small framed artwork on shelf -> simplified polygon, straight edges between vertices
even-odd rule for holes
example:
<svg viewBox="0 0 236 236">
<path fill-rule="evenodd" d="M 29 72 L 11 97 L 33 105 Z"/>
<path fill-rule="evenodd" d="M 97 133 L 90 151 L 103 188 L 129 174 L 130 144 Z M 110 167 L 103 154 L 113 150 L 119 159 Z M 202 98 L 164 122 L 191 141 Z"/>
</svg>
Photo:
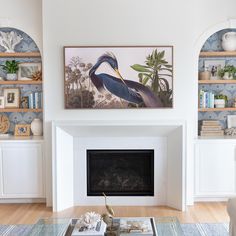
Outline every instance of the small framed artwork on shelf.
<svg viewBox="0 0 236 236">
<path fill-rule="evenodd" d="M 30 124 L 16 124 L 15 127 L 15 131 L 14 135 L 17 136 L 30 136 Z"/>
<path fill-rule="evenodd" d="M 20 89 L 18 88 L 4 88 L 3 92 L 4 94 L 4 108 L 19 108 L 20 102 Z"/>
<path fill-rule="evenodd" d="M 33 80 L 40 75 L 41 75 L 41 63 L 33 63 L 30 62 L 26 63 L 20 63 L 19 65 L 18 76 L 18 80 Z M 37 80 L 39 80 L 38 78 Z"/>
<path fill-rule="evenodd" d="M 21 108 L 28 109 L 29 107 L 29 97 L 25 96 L 26 97 L 22 97 L 21 100 Z"/>
<path fill-rule="evenodd" d="M 236 115 L 227 115 L 227 128 L 236 128 Z"/>
<path fill-rule="evenodd" d="M 220 79 L 219 72 L 219 70 L 224 68 L 225 64 L 225 60 L 205 60 L 204 63 L 204 67 L 209 71 L 210 71 L 211 75 L 210 73 L 210 79 L 215 80 Z"/>
<path fill-rule="evenodd" d="M 4 108 L 4 96 L 0 96 L 0 108 Z"/>
</svg>

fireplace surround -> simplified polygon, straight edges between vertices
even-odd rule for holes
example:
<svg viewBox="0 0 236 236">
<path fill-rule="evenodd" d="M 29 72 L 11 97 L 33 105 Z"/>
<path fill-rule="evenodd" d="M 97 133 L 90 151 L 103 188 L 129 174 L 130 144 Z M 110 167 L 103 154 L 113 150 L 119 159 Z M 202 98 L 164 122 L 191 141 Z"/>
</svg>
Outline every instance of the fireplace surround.
<svg viewBox="0 0 236 236">
<path fill-rule="evenodd" d="M 162 120 L 158 121 L 115 121 L 56 121 L 52 122 L 52 136 L 53 144 L 52 148 L 53 152 L 52 164 L 53 172 L 53 211 L 60 211 L 73 206 L 88 205 L 104 205 L 104 197 L 98 196 L 87 196 L 86 171 L 86 149 L 105 149 L 105 144 L 107 149 L 147 149 L 155 149 L 154 162 L 155 173 L 154 176 L 154 196 L 109 196 L 109 203 L 113 205 L 166 205 L 181 210 L 185 210 L 186 204 L 185 154 L 185 122 L 173 120 L 171 121 Z"/>
</svg>

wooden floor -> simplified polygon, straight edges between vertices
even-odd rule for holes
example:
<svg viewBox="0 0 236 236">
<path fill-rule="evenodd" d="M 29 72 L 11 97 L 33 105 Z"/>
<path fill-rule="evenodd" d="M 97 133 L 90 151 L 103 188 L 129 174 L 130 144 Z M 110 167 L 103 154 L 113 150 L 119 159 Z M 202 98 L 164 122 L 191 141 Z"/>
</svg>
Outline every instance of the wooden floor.
<svg viewBox="0 0 236 236">
<path fill-rule="evenodd" d="M 216 203 L 195 203 L 195 205 L 188 208 L 186 212 L 183 212 L 166 207 L 145 207 L 147 206 L 124 207 L 118 206 L 113 208 L 115 212 L 116 216 L 177 216 L 181 223 L 214 222 L 228 222 L 229 220 L 226 210 L 226 203 L 218 202 Z M 66 217 L 67 218 L 78 218 L 82 214 L 88 211 L 94 211 L 100 213 L 105 212 L 105 207 L 100 206 L 98 207 L 94 206 L 88 207 L 74 207 L 58 213 L 53 213 L 51 208 L 47 208 L 44 204 L 0 204 L 0 224 L 34 224 L 38 219 L 51 217 L 58 218 Z"/>
</svg>

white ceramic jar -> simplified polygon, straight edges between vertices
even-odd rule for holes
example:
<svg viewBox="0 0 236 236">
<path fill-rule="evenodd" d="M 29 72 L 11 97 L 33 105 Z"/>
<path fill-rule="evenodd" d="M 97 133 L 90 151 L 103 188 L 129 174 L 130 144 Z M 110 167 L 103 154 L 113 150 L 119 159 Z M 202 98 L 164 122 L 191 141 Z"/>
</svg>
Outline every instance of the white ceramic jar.
<svg viewBox="0 0 236 236">
<path fill-rule="evenodd" d="M 236 32 L 229 32 L 225 33 L 222 37 L 222 48 L 226 51 L 235 51 L 236 49 Z"/>
<path fill-rule="evenodd" d="M 36 118 L 32 121 L 31 126 L 31 130 L 33 134 L 33 135 L 37 136 L 41 136 L 43 133 L 43 125 L 42 121 L 38 118 Z"/>
</svg>

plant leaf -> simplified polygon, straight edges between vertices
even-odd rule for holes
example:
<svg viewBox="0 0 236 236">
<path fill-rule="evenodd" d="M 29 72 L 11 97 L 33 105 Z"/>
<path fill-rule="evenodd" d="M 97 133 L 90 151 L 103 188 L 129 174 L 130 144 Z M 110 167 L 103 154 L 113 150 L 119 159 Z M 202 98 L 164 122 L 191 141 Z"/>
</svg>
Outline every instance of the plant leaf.
<svg viewBox="0 0 236 236">
<path fill-rule="evenodd" d="M 149 67 L 137 64 L 135 64 L 131 66 L 131 68 L 139 72 L 146 72 L 150 73 L 152 72 L 148 69 L 146 68 L 150 68 Z"/>
</svg>

